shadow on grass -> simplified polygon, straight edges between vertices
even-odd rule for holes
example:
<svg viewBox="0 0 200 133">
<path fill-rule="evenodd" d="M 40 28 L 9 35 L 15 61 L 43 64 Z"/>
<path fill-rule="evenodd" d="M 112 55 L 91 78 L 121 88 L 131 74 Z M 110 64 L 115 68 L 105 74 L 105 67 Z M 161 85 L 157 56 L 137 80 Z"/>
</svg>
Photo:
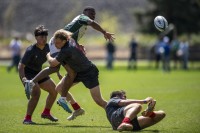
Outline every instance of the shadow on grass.
<svg viewBox="0 0 200 133">
<path fill-rule="evenodd" d="M 73 128 L 84 128 L 82 127 L 87 128 L 112 128 L 109 126 L 96 126 L 82 125 L 67 125 L 65 126 L 60 126 L 58 127 L 70 128 L 68 127 Z"/>
<path fill-rule="evenodd" d="M 44 126 L 55 125 L 59 125 L 59 123 L 37 123 L 32 125 L 37 126 Z"/>
<path fill-rule="evenodd" d="M 84 128 L 82 127 L 87 128 L 112 128 L 109 126 L 96 126 L 82 125 L 71 125 L 61 126 L 60 123 L 35 123 L 37 124 L 33 124 L 33 126 L 52 126 L 53 125 L 57 127 L 67 128 L 71 127 L 69 128 Z"/>
<path fill-rule="evenodd" d="M 147 132 L 158 133 L 162 131 L 160 130 L 146 130 L 144 129 L 137 132 Z"/>
</svg>

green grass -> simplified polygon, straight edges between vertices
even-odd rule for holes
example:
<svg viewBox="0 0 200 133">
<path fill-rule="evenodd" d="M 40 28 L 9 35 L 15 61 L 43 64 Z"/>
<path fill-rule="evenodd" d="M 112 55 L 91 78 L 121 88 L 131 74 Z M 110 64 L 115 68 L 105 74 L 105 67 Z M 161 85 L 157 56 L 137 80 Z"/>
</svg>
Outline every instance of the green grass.
<svg viewBox="0 0 200 133">
<path fill-rule="evenodd" d="M 164 73 L 159 70 L 154 70 L 140 69 L 136 71 L 129 71 L 124 68 L 126 67 L 116 67 L 113 71 L 109 71 L 102 67 L 99 67 L 100 72 L 100 76 L 99 78 L 102 95 L 108 100 L 110 91 L 122 89 L 126 91 L 128 98 L 143 99 L 149 96 L 154 97 L 157 101 L 156 109 L 164 110 L 167 114 L 165 119 L 156 125 L 140 131 L 145 133 L 150 132 L 163 132 L 186 133 L 191 132 L 196 133 L 200 132 L 200 81 L 200 71 L 198 70 L 180 71 L 182 70 L 173 71 L 170 73 Z M 51 133 L 58 132 L 79 133 L 104 133 L 113 132 L 111 126 L 107 120 L 104 110 L 97 106 L 92 99 L 88 90 L 81 83 L 75 86 L 70 90 L 79 103 L 85 110 L 86 114 L 72 121 L 67 121 L 66 118 L 70 115 L 55 104 L 52 109 L 52 114 L 53 114 L 60 119 L 56 124 L 40 118 L 40 114 L 43 109 L 47 93 L 43 91 L 36 109 L 33 115 L 33 121 L 34 121 L 40 124 L 34 126 L 28 125 L 23 125 L 22 121 L 26 112 L 27 100 L 25 96 L 23 87 L 17 75 L 14 70 L 10 73 L 7 73 L 5 67 L 0 67 L 0 83 L 1 81 L 0 90 L 0 133 L 44 133 L 42 132 Z M 54 75 L 51 76 L 57 83 L 59 79 Z M 62 68 L 62 74 L 66 73 Z"/>
</svg>

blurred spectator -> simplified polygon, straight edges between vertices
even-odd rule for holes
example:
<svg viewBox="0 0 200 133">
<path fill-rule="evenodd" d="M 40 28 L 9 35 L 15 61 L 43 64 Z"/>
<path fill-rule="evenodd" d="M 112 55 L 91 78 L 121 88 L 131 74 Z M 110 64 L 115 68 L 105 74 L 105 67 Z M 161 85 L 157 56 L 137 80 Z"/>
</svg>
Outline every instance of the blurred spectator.
<svg viewBox="0 0 200 133">
<path fill-rule="evenodd" d="M 12 64 L 11 62 L 10 66 L 8 66 L 7 70 L 9 73 L 14 66 L 16 69 L 16 73 L 18 70 L 18 64 L 21 58 L 21 46 L 22 44 L 20 39 L 18 38 L 20 37 L 15 37 L 13 38 L 15 39 L 11 40 L 10 45 L 11 46 L 9 46 L 12 52 Z"/>
<path fill-rule="evenodd" d="M 109 41 L 106 45 L 107 55 L 106 61 L 107 59 L 107 66 L 106 64 L 107 69 L 113 69 L 113 68 L 114 54 L 116 50 L 115 45 L 113 42 Z"/>
<path fill-rule="evenodd" d="M 185 39 L 184 38 L 182 42 L 181 40 L 180 46 L 178 52 L 178 54 L 180 57 L 182 65 L 182 68 L 186 70 L 188 69 L 188 64 L 189 50 L 189 44 L 187 40 Z"/>
<path fill-rule="evenodd" d="M 178 53 L 180 42 L 179 41 L 176 37 L 172 40 L 171 45 L 171 52 L 172 58 L 174 62 L 174 64 L 173 68 L 176 69 L 177 69 L 177 65 L 179 61 Z"/>
<path fill-rule="evenodd" d="M 135 39 L 134 36 L 133 36 L 129 44 L 130 52 L 130 54 L 128 62 L 128 69 L 133 69 L 131 68 L 137 69 L 137 50 L 138 44 Z"/>
<path fill-rule="evenodd" d="M 164 51 L 162 56 L 163 64 L 163 70 L 167 72 L 171 71 L 170 70 L 170 48 L 169 37 L 165 36 L 163 39 L 163 42 L 164 46 L 163 44 Z"/>
<path fill-rule="evenodd" d="M 157 70 L 159 67 L 160 62 L 162 58 L 162 54 L 164 53 L 164 44 L 162 38 L 163 37 L 159 37 L 159 39 L 156 43 L 154 47 L 155 57 L 156 61 L 155 64 L 156 62 L 155 67 Z"/>
</svg>

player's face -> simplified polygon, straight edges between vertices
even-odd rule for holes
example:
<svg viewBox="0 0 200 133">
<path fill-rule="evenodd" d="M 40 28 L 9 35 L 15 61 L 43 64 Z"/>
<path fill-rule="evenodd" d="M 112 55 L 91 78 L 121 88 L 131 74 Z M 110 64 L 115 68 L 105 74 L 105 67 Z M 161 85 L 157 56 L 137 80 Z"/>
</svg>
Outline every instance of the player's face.
<svg viewBox="0 0 200 133">
<path fill-rule="evenodd" d="M 61 40 L 60 38 L 56 38 L 55 40 L 54 38 L 54 41 L 56 48 L 60 49 L 65 45 L 66 41 L 67 40 Z"/>
<path fill-rule="evenodd" d="M 122 96 L 122 99 L 126 99 L 126 95 L 124 93 Z"/>
<path fill-rule="evenodd" d="M 88 10 L 87 13 L 87 15 L 90 19 L 95 20 L 95 14 L 96 16 L 95 10 Z"/>
<path fill-rule="evenodd" d="M 125 100 L 126 99 L 126 95 L 123 93 L 122 93 L 118 95 L 120 98 L 120 99 L 124 99 Z"/>
<path fill-rule="evenodd" d="M 47 41 L 47 36 L 41 35 L 42 36 L 37 36 L 35 37 L 37 41 L 37 44 L 42 45 L 46 45 Z"/>
</svg>

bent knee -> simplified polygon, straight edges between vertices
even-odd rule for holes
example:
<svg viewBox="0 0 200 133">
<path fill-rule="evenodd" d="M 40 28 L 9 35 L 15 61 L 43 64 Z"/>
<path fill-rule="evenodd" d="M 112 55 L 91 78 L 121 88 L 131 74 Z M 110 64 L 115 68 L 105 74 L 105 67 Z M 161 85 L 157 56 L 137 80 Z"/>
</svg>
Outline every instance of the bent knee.
<svg viewBox="0 0 200 133">
<path fill-rule="evenodd" d="M 134 104 L 130 104 L 130 106 L 140 111 L 142 110 L 142 105 L 138 103 L 132 103 Z"/>
<path fill-rule="evenodd" d="M 166 113 L 165 112 L 161 110 L 160 113 L 160 114 L 163 119 L 166 115 Z"/>
</svg>

